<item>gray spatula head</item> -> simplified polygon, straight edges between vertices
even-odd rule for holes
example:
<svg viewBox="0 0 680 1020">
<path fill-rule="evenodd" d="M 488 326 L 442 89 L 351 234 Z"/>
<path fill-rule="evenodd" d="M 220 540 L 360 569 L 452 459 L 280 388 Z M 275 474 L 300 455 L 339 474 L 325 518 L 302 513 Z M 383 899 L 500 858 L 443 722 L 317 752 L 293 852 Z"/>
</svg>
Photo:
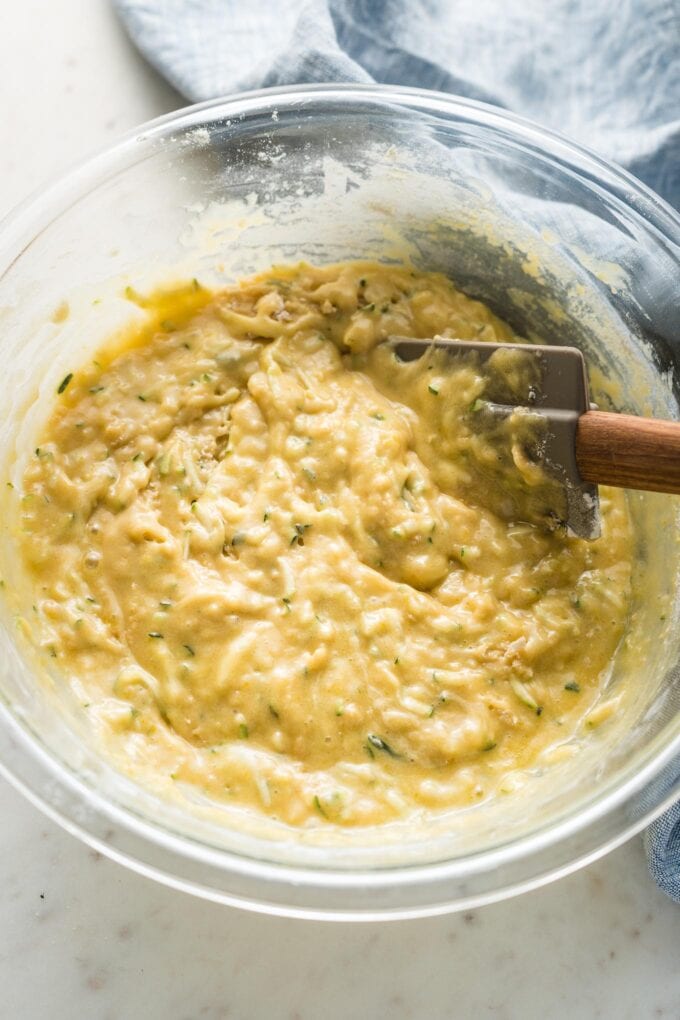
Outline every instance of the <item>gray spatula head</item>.
<svg viewBox="0 0 680 1020">
<path fill-rule="evenodd" d="M 399 360 L 412 361 L 421 358 L 429 349 L 444 350 L 451 356 L 474 358 L 486 383 L 482 405 L 485 413 L 499 418 L 507 417 L 520 406 L 538 414 L 546 421 L 541 433 L 540 462 L 546 473 L 559 483 L 558 498 L 549 512 L 575 536 L 591 540 L 601 536 L 598 491 L 596 486 L 583 482 L 577 468 L 575 451 L 577 422 L 580 416 L 590 408 L 586 367 L 581 351 L 569 347 L 465 341 L 436 337 L 432 340 L 415 340 L 391 336 L 389 340 Z M 531 372 L 527 373 L 526 392 L 519 392 L 504 384 L 502 366 L 497 361 L 511 352 L 522 352 L 522 358 L 531 359 Z"/>
</svg>

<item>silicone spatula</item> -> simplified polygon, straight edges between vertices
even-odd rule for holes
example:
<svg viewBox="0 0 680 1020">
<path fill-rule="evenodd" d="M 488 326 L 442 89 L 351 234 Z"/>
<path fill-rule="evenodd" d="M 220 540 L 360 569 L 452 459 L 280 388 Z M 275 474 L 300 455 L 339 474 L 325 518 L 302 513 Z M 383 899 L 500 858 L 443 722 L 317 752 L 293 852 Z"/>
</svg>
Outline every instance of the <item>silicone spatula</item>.
<svg viewBox="0 0 680 1020">
<path fill-rule="evenodd" d="M 582 353 L 577 348 L 543 345 L 466 341 L 437 337 L 423 341 L 390 336 L 389 341 L 400 361 L 414 361 L 430 350 L 444 350 L 449 356 L 475 358 L 482 372 L 496 351 L 512 349 L 531 361 L 531 382 L 524 391 L 509 395 L 505 387 L 496 400 L 493 381 L 481 402 L 486 414 L 501 418 L 524 406 L 544 419 L 541 447 L 541 463 L 546 472 L 563 487 L 562 521 L 573 535 L 587 539 L 600 537 L 598 484 L 680 494 L 680 422 L 646 418 L 594 409 L 590 402 L 586 366 Z"/>
</svg>

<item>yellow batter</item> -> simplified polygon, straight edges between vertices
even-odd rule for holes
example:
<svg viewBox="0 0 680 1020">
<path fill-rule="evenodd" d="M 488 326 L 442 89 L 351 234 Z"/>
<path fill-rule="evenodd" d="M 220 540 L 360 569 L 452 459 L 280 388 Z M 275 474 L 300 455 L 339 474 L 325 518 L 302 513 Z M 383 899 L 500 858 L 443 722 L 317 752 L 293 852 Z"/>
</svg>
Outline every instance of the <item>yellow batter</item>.
<svg viewBox="0 0 680 1020">
<path fill-rule="evenodd" d="M 600 691 L 627 619 L 632 563 L 631 526 L 622 492 L 602 490 L 603 537 L 593 544 L 502 516 L 492 469 L 499 454 L 474 423 L 485 382 L 473 364 L 429 357 L 403 365 L 382 341 L 388 334 L 512 340 L 509 328 L 441 276 L 360 262 L 335 266 L 280 268 L 216 295 L 194 285 L 145 302 L 148 325 L 66 377 L 24 480 L 24 556 L 32 571 L 44 648 L 77 692 L 97 732 L 136 778 L 161 777 L 293 823 L 360 825 L 385 822 L 421 809 L 444 809 L 491 795 L 510 773 L 571 736 Z"/>
</svg>

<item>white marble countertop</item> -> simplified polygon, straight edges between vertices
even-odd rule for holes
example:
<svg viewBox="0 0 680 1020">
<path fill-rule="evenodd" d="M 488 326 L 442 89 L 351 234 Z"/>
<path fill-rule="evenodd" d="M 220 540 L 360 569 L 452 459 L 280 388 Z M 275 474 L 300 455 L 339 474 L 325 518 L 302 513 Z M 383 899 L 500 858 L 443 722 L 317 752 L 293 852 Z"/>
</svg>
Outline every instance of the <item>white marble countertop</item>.
<svg viewBox="0 0 680 1020">
<path fill-rule="evenodd" d="M 498 905 L 451 917 L 378 925 L 330 925 L 252 915 L 190 898 L 131 873 L 85 847 L 41 815 L 0 780 L 0 889 L 0 1020 L 279 1020 L 337 1020 L 388 1017 L 392 1020 L 478 1020 L 552 1020 L 680 1018 L 680 910 L 658 892 L 648 876 L 639 837 L 588 869 L 545 888 Z M 0 88 L 3 134 L 0 150 L 0 213 L 87 152 L 109 142 L 121 131 L 181 104 L 180 98 L 146 67 L 128 43 L 105 0 L 23 0 L 5 13 L 0 39 Z"/>
</svg>

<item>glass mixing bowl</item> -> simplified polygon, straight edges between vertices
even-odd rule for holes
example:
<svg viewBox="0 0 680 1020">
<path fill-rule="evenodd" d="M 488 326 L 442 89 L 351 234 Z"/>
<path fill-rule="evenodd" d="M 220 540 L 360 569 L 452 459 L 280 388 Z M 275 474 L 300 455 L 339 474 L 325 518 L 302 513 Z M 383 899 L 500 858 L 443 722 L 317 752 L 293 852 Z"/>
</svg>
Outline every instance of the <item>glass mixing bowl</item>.
<svg viewBox="0 0 680 1020">
<path fill-rule="evenodd" d="M 0 345 L 4 415 L 0 436 L 4 480 L 0 570 L 5 586 L 0 633 L 0 762 L 7 777 L 51 817 L 111 857 L 182 890 L 266 912 L 329 918 L 373 919 L 443 912 L 517 893 L 575 869 L 623 841 L 667 807 L 680 790 L 670 763 L 680 750 L 678 505 L 670 496 L 630 495 L 638 526 L 639 596 L 631 616 L 631 636 L 614 662 L 607 697 L 624 687 L 633 692 L 618 722 L 596 730 L 568 763 L 518 776 L 516 792 L 456 813 L 379 829 L 331 831 L 322 826 L 297 833 L 271 822 L 207 810 L 189 798 L 168 800 L 122 776 L 92 742 L 82 707 L 32 647 L 31 596 L 15 552 L 21 471 L 60 379 L 137 311 L 123 297 L 128 283 L 142 291 L 175 276 L 220 284 L 280 261 L 328 262 L 355 257 L 412 260 L 418 267 L 445 271 L 467 292 L 487 302 L 524 335 L 578 344 L 586 350 L 594 378 L 616 379 L 619 408 L 677 418 L 680 359 L 680 306 L 676 294 L 680 259 L 680 218 L 631 177 L 576 145 L 497 109 L 443 95 L 389 87 L 319 86 L 257 92 L 190 108 L 141 128 L 14 212 L 0 228 Z"/>
</svg>

